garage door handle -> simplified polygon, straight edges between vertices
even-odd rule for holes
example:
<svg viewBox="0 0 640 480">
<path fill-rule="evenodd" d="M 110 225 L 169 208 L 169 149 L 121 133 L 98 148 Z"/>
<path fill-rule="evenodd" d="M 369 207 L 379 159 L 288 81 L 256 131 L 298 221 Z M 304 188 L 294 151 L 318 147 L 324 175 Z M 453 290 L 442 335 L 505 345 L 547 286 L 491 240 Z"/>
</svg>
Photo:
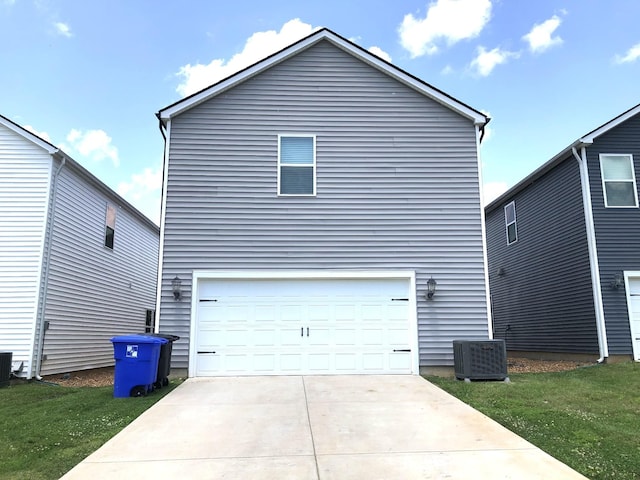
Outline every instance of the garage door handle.
<svg viewBox="0 0 640 480">
<path fill-rule="evenodd" d="M 216 354 L 216 352 L 214 351 L 197 351 L 197 354 Z"/>
<path fill-rule="evenodd" d="M 409 299 L 407 298 L 393 298 L 390 300 L 395 301 L 409 301 Z"/>
<path fill-rule="evenodd" d="M 394 349 L 393 352 L 411 352 L 411 349 Z"/>
<path fill-rule="evenodd" d="M 309 327 L 307 327 L 307 337 L 309 337 Z"/>
</svg>

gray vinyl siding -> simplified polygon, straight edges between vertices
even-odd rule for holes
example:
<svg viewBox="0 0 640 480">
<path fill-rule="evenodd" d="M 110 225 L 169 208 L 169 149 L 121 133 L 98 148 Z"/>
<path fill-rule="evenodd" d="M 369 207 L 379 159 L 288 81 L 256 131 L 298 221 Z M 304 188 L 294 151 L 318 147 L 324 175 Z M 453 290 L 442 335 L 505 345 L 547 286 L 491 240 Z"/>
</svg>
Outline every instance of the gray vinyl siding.
<svg viewBox="0 0 640 480">
<path fill-rule="evenodd" d="M 598 252 L 603 303 L 609 351 L 610 355 L 621 355 L 632 354 L 631 338 L 625 291 L 623 287 L 617 290 L 611 288 L 610 284 L 615 274 L 628 270 L 640 270 L 640 208 L 605 208 L 599 161 L 599 154 L 608 153 L 633 154 L 636 181 L 640 180 L 640 116 L 635 116 L 597 138 L 593 145 L 587 148 L 587 152 L 592 199 L 594 222 Z"/>
<path fill-rule="evenodd" d="M 584 213 L 578 162 L 573 157 L 568 158 L 513 196 L 506 198 L 486 214 L 489 276 L 494 333 L 495 338 L 505 339 L 509 350 L 518 351 L 560 352 L 598 354 L 598 346 Z M 504 206 L 515 200 L 518 238 L 516 243 L 507 246 Z"/>
<path fill-rule="evenodd" d="M 0 124 L 0 351 L 12 351 L 14 360 L 24 362 L 24 371 L 28 372 L 31 368 L 38 294 L 40 278 L 51 171 L 51 157 L 46 151 Z"/>
<path fill-rule="evenodd" d="M 51 248 L 51 259 L 46 300 L 45 320 L 49 322 L 49 327 L 45 334 L 44 355 L 41 372 L 44 375 L 113 365 L 113 351 L 110 338 L 116 335 L 144 332 L 146 311 L 155 309 L 155 300 L 159 238 L 157 229 L 143 221 L 114 195 L 68 163 L 61 171 L 56 190 L 55 214 Z M 108 202 L 117 208 L 114 249 L 104 247 L 106 206 Z"/>
<path fill-rule="evenodd" d="M 452 364 L 452 340 L 457 338 L 480 339 L 488 336 L 475 127 L 472 122 L 360 61 L 327 42 L 322 42 L 174 118 L 171 122 L 164 242 L 160 329 L 183 337 L 174 346 L 173 366 L 187 368 L 192 270 L 384 270 L 415 270 L 417 280 L 420 366 Z M 317 189 L 316 197 L 277 197 L 277 135 L 289 133 L 316 135 Z M 183 280 L 183 301 L 173 301 L 170 282 L 176 274 Z M 423 299 L 429 276 L 436 278 L 439 287 L 432 302 Z"/>
</svg>

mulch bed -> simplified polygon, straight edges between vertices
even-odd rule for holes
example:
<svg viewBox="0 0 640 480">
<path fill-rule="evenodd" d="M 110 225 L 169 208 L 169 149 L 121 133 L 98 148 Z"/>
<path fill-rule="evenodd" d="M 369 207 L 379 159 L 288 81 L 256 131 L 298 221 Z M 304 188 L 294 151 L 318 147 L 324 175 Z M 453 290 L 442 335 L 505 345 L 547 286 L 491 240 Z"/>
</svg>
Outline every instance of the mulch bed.
<svg viewBox="0 0 640 480">
<path fill-rule="evenodd" d="M 106 367 L 102 368 L 78 371 L 65 374 L 52 375 L 44 377 L 44 381 L 55 383 L 61 386 L 72 387 L 94 387 L 111 386 L 114 382 L 114 367 Z"/>
<path fill-rule="evenodd" d="M 531 373 L 556 372 L 572 370 L 590 363 L 585 362 L 561 360 L 535 360 L 524 358 L 509 357 L 507 361 L 507 365 L 508 373 Z"/>
<path fill-rule="evenodd" d="M 72 387 L 92 387 L 109 386 L 113 385 L 114 375 L 114 367 L 102 368 L 49 376 L 44 378 L 45 381 L 55 383 L 61 386 Z M 507 360 L 508 373 L 531 373 L 554 372 L 573 370 L 588 363 L 575 361 L 537 360 L 513 357 Z"/>
</svg>

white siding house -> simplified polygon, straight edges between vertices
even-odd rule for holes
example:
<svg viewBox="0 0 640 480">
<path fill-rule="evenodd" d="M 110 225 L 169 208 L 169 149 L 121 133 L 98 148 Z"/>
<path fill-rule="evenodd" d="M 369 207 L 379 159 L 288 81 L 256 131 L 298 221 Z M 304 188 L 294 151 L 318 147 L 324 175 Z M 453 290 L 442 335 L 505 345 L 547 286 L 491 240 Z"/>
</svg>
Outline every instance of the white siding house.
<svg viewBox="0 0 640 480">
<path fill-rule="evenodd" d="M 4 117 L 0 116 L 0 351 L 12 351 L 14 365 L 23 364 L 19 375 L 26 378 L 113 365 L 113 356 L 110 338 L 115 335 L 145 331 L 148 315 L 153 315 L 156 289 L 159 230 L 157 226 L 59 149 Z"/>
<path fill-rule="evenodd" d="M 433 367 L 453 365 L 452 339 L 484 339 L 489 335 L 487 291 L 479 178 L 478 145 L 488 117 L 325 28 L 242 71 L 157 113 L 166 134 L 163 212 L 161 227 L 161 280 L 158 299 L 160 328 L 183 338 L 174 347 L 173 366 L 188 369 L 190 376 L 263 374 L 414 373 Z M 432 298 L 426 292 L 431 278 L 438 283 Z M 174 295 L 172 281 L 181 280 L 180 292 Z"/>
</svg>

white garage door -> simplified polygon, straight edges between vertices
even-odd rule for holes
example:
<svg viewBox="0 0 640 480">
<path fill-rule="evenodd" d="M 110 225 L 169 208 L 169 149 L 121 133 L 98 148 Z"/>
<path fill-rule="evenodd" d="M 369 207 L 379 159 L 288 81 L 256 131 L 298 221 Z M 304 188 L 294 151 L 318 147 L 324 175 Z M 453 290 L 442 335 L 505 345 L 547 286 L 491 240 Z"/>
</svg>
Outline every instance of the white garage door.
<svg viewBox="0 0 640 480">
<path fill-rule="evenodd" d="M 627 297 L 631 335 L 633 350 L 633 359 L 640 362 L 640 277 L 628 277 L 628 286 Z"/>
<path fill-rule="evenodd" d="M 270 374 L 295 374 L 412 373 L 412 337 L 409 329 L 410 283 L 409 279 L 308 279 L 289 278 L 285 279 L 201 279 L 197 282 L 198 288 L 195 309 L 195 376 Z"/>
</svg>

